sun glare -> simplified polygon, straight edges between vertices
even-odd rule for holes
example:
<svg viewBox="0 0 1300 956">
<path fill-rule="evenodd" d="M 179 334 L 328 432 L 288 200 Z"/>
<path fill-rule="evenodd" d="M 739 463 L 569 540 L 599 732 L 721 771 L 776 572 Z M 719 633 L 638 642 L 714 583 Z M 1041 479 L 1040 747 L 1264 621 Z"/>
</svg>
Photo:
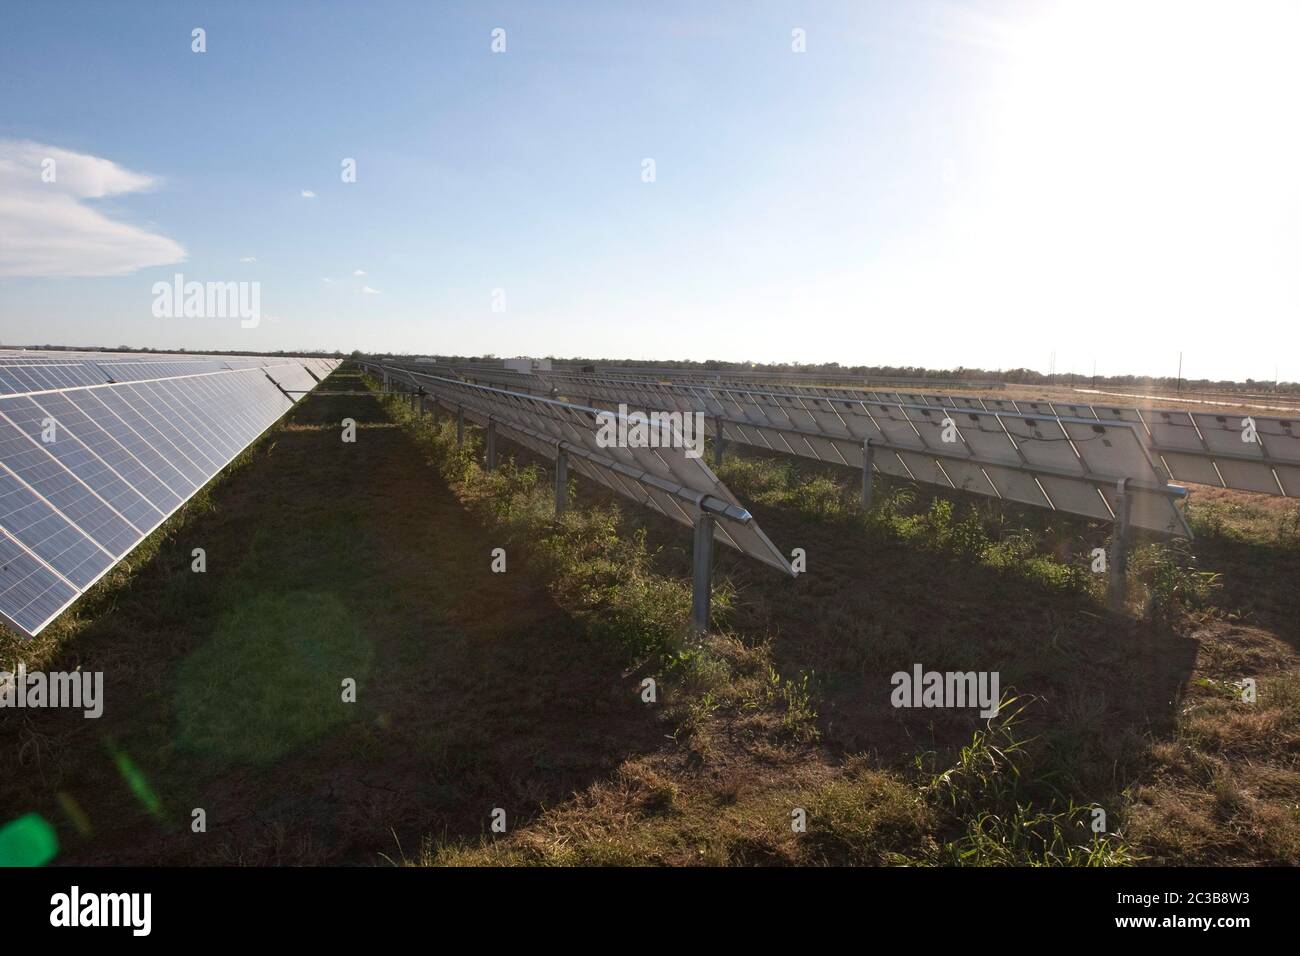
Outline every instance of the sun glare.
<svg viewBox="0 0 1300 956">
<path fill-rule="evenodd" d="M 1300 134 L 1295 101 L 1300 82 L 1300 4 L 1249 2 L 1226 7 L 1195 3 L 1112 3 L 1105 17 L 1097 3 L 1064 4 L 1028 23 L 1016 35 L 992 128 L 990 217 L 1001 245 L 1014 250 L 1023 264 L 1058 281 L 1066 272 L 1082 287 L 1096 271 L 1112 276 L 1104 296 L 1168 310 L 1168 317 L 1212 322 L 1251 304 L 1257 310 L 1295 302 L 1294 213 L 1300 190 Z"/>
</svg>

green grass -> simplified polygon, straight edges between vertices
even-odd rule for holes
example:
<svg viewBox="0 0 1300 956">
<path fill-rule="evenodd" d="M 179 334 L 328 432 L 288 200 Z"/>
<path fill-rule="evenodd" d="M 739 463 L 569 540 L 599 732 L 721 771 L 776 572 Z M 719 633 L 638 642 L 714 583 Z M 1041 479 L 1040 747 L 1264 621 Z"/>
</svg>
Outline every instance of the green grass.
<svg viewBox="0 0 1300 956">
<path fill-rule="evenodd" d="M 1051 775 L 1039 776 L 1029 787 L 1018 765 L 1029 743 L 1019 733 L 1019 719 L 1029 705 L 1012 698 L 1003 701 L 999 713 L 964 746 L 952 766 L 934 775 L 922 789 L 936 813 L 943 816 L 950 835 L 934 851 L 934 862 L 956 865 L 1020 865 L 1110 866 L 1136 863 L 1139 855 L 1117 835 L 1091 829 L 1092 809 L 1066 801 L 1064 806 L 1053 791 Z M 918 758 L 918 767 L 924 766 L 924 756 Z"/>
<path fill-rule="evenodd" d="M 718 473 L 729 486 L 748 500 L 795 511 L 811 521 L 841 525 L 880 540 L 888 540 L 997 569 L 1049 590 L 1090 596 L 1100 609 L 1104 604 L 1106 576 L 1092 571 L 1093 548 L 1107 546 L 1110 526 L 1004 506 L 993 500 L 958 502 L 935 493 L 922 494 L 910 484 L 876 477 L 872 505 L 863 511 L 855 481 L 824 466 L 794 460 L 733 453 Z M 1152 541 L 1138 537 L 1129 565 L 1129 591 L 1133 606 L 1152 619 L 1167 624 L 1180 615 L 1209 605 L 1219 575 L 1198 570 L 1195 555 L 1186 540 Z M 1209 505 L 1190 511 L 1193 527 L 1199 532 L 1231 536 L 1222 506 Z M 1300 508 L 1284 513 L 1277 540 L 1300 542 Z M 1239 505 L 1232 510 L 1234 521 L 1243 515 L 1260 516 L 1247 506 Z"/>
</svg>

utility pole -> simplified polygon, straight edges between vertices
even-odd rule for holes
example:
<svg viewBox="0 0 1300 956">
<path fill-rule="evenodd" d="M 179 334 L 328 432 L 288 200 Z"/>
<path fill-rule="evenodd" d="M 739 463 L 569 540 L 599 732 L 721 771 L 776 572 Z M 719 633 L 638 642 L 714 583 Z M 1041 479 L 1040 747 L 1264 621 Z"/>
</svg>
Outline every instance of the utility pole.
<svg viewBox="0 0 1300 956">
<path fill-rule="evenodd" d="M 1178 365 L 1178 374 L 1176 391 L 1181 392 L 1182 365 L 1183 365 L 1183 352 L 1180 350 Z"/>
</svg>

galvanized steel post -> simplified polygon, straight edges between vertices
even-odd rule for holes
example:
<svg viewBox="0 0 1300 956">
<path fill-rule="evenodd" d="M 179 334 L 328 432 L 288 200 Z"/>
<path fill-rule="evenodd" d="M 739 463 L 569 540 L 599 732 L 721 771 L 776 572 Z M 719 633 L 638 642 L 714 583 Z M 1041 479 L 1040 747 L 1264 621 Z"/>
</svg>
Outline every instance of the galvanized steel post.
<svg viewBox="0 0 1300 956">
<path fill-rule="evenodd" d="M 863 465 L 861 495 L 861 503 L 863 510 L 869 509 L 873 496 L 873 472 L 874 454 L 870 439 L 865 439 L 862 446 L 863 458 Z"/>
<path fill-rule="evenodd" d="M 555 476 L 555 508 L 557 516 L 561 514 L 567 509 L 568 485 L 568 456 L 563 446 L 557 446 L 557 452 Z"/>
<path fill-rule="evenodd" d="M 1128 479 L 1120 479 L 1117 483 L 1115 518 L 1108 558 L 1108 601 L 1112 610 L 1118 611 L 1123 609 L 1127 596 L 1128 544 L 1129 546 L 1131 498 L 1127 488 Z"/>
<path fill-rule="evenodd" d="M 696 514 L 694 524 L 693 556 L 693 585 L 691 627 L 695 633 L 707 633 L 709 625 L 711 597 L 712 559 L 715 517 L 700 508 Z"/>
</svg>

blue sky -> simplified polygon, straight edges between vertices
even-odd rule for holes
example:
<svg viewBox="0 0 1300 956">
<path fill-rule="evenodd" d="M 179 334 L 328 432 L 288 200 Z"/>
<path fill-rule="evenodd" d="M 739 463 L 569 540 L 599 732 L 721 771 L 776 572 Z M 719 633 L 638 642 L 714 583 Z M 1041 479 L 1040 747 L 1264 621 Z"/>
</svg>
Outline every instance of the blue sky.
<svg viewBox="0 0 1300 956">
<path fill-rule="evenodd" d="M 10 6 L 0 44 L 0 198 L 9 195 L 10 231 L 0 231 L 0 340 L 22 342 L 208 348 L 364 350 L 1015 367 L 1087 372 L 1172 374 L 1181 349 L 1190 375 L 1300 379 L 1300 138 L 1295 101 L 1300 4 L 1090 3 L 1029 3 L 64 3 Z M 179 273 L 192 282 L 260 282 L 262 320 L 252 329 L 231 318 L 155 317 L 153 284 Z M 93 187 L 51 198 L 33 164 L 46 154 L 104 172 Z M 356 159 L 357 182 L 340 181 L 342 159 Z M 191 52 L 192 28 L 206 30 L 206 53 Z M 505 29 L 506 52 L 491 52 L 491 30 Z M 806 31 L 806 53 L 791 50 L 794 29 Z M 655 182 L 642 182 L 643 159 L 655 160 Z"/>
</svg>

